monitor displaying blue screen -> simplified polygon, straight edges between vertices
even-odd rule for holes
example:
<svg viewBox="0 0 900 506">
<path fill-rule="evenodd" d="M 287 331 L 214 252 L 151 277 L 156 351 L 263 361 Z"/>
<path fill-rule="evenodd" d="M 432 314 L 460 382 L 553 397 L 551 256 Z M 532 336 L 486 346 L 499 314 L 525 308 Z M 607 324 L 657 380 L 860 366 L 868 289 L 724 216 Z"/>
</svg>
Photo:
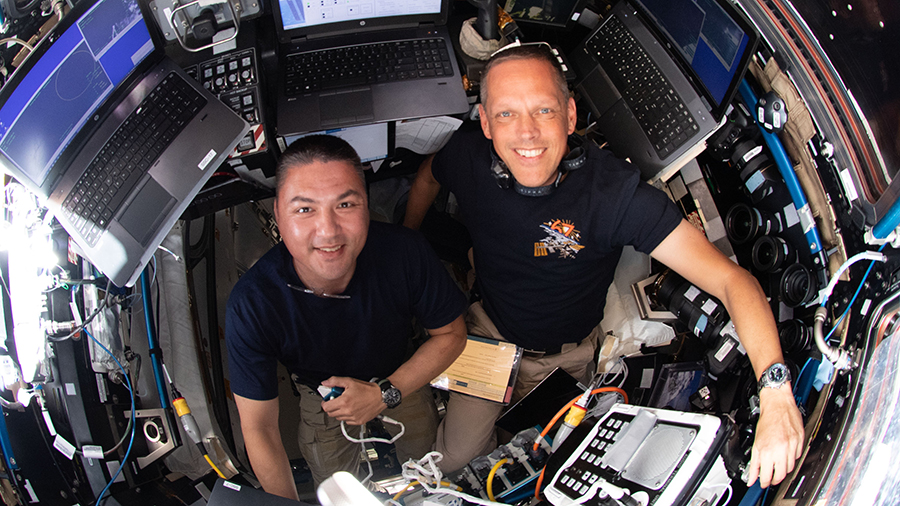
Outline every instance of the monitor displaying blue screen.
<svg viewBox="0 0 900 506">
<path fill-rule="evenodd" d="M 749 36 L 732 17 L 714 0 L 635 0 L 642 6 L 662 32 L 690 65 L 717 105 L 721 105 L 732 81 L 738 71 L 745 52 L 748 50 Z"/>
<path fill-rule="evenodd" d="M 43 53 L 24 76 L 15 76 L 15 89 L 0 107 L 0 152 L 37 186 L 42 185 L 54 163 L 91 116 L 111 93 L 139 63 L 153 51 L 154 46 L 138 6 L 133 0 L 101 0 L 87 11 L 46 49 L 39 48 Z"/>
</svg>

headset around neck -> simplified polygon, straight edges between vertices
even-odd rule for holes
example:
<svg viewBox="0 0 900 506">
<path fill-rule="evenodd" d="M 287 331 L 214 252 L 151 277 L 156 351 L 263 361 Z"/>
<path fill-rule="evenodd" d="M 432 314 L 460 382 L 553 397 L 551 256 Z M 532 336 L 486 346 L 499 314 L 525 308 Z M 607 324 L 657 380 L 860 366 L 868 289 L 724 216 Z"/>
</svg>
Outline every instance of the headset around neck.
<svg viewBox="0 0 900 506">
<path fill-rule="evenodd" d="M 557 169 L 557 176 L 553 183 L 538 187 L 530 187 L 520 184 L 515 178 L 505 163 L 499 156 L 491 144 L 491 154 L 492 160 L 491 173 L 496 180 L 500 188 L 505 189 L 513 188 L 515 192 L 521 195 L 531 197 L 539 197 L 549 195 L 557 188 L 565 175 L 569 172 L 581 168 L 586 160 L 586 151 L 583 146 L 584 139 L 576 135 L 570 135 L 568 141 L 571 150 L 561 161 Z"/>
</svg>

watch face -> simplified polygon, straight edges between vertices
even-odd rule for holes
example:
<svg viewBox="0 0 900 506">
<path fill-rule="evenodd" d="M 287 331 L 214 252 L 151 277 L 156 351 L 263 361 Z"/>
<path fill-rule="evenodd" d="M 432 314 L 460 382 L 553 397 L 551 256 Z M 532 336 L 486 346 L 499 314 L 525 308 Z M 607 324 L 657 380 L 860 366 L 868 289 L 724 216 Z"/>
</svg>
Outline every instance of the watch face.
<svg viewBox="0 0 900 506">
<path fill-rule="evenodd" d="M 786 375 L 786 367 L 778 367 L 772 368 L 769 372 L 769 378 L 771 382 L 780 383 L 784 382 Z"/>
<path fill-rule="evenodd" d="M 391 386 L 391 387 L 383 391 L 383 399 L 386 405 L 390 408 L 396 407 L 400 403 L 401 399 L 401 392 L 395 387 Z"/>
</svg>

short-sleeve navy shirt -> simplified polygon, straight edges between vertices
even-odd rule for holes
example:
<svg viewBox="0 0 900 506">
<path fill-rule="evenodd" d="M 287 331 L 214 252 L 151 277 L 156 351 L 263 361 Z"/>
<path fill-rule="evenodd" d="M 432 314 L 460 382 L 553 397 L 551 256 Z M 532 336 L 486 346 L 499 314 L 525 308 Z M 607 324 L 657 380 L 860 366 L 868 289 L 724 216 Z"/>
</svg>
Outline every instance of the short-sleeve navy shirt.
<svg viewBox="0 0 900 506">
<path fill-rule="evenodd" d="M 344 293 L 349 299 L 322 298 L 290 288 L 288 284 L 303 286 L 295 271 L 290 254 L 282 242 L 263 256 L 236 284 L 228 300 L 225 335 L 228 350 L 230 385 L 235 394 L 255 400 L 268 400 L 277 397 L 276 366 L 279 361 L 304 384 L 314 387 L 331 376 L 345 376 L 367 381 L 374 377 L 387 377 L 409 357 L 413 315 L 426 328 L 433 329 L 449 324 L 465 311 L 465 298 L 427 243 L 418 233 L 395 225 L 371 222 L 365 246 L 358 257 L 354 274 Z"/>
<path fill-rule="evenodd" d="M 511 189 L 501 189 L 491 173 L 490 141 L 478 130 L 457 132 L 435 158 L 432 167 L 434 178 L 456 195 L 462 219 L 472 236 L 476 274 L 484 299 L 485 310 L 505 338 L 526 348 L 540 350 L 583 339 L 602 319 L 606 296 L 623 246 L 631 245 L 641 252 L 650 253 L 676 228 L 682 218 L 678 209 L 664 193 L 642 182 L 638 169 L 587 142 L 586 164 L 581 168 L 569 173 L 552 194 L 541 197 L 522 196 Z"/>
</svg>

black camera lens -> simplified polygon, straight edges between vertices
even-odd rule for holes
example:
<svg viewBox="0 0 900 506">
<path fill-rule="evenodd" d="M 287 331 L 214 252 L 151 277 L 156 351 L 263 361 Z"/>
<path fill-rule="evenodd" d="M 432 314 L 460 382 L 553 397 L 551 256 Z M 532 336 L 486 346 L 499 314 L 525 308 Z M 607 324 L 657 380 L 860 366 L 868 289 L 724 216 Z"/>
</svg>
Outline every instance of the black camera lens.
<svg viewBox="0 0 900 506">
<path fill-rule="evenodd" d="M 753 160 L 761 155 L 763 148 L 757 141 L 752 139 L 748 140 L 744 140 L 736 145 L 730 159 L 732 164 L 740 170 L 743 170 L 745 166 Z"/>
<path fill-rule="evenodd" d="M 797 307 L 810 301 L 814 298 L 816 289 L 816 282 L 810 270 L 804 264 L 796 263 L 787 267 L 783 273 L 779 285 L 780 298 L 785 305 L 792 308 Z"/>
<path fill-rule="evenodd" d="M 812 334 L 810 328 L 800 320 L 793 319 L 778 323 L 777 327 L 779 338 L 782 348 L 785 353 L 796 353 L 805 350 L 810 346 Z"/>
<path fill-rule="evenodd" d="M 747 168 L 741 174 L 744 191 L 749 197 L 754 205 L 757 204 L 769 195 L 773 193 L 775 188 L 779 183 L 780 176 L 774 168 L 767 156 L 760 155 L 748 164 Z"/>
<path fill-rule="evenodd" d="M 772 214 L 753 208 L 742 203 L 738 203 L 731 207 L 726 215 L 725 224 L 727 235 L 732 242 L 738 245 L 750 242 L 761 236 L 781 232 L 781 222 Z"/>
<path fill-rule="evenodd" d="M 658 303 L 667 307 L 683 323 L 708 346 L 713 345 L 729 318 L 724 306 L 719 300 L 696 287 L 676 273 L 670 270 L 661 274 L 654 286 L 654 297 Z"/>
<path fill-rule="evenodd" d="M 756 240 L 753 246 L 751 255 L 753 264 L 756 269 L 763 272 L 772 273 L 780 272 L 784 267 L 793 263 L 796 261 L 796 253 L 793 247 L 783 239 L 777 236 L 762 236 Z"/>
</svg>

